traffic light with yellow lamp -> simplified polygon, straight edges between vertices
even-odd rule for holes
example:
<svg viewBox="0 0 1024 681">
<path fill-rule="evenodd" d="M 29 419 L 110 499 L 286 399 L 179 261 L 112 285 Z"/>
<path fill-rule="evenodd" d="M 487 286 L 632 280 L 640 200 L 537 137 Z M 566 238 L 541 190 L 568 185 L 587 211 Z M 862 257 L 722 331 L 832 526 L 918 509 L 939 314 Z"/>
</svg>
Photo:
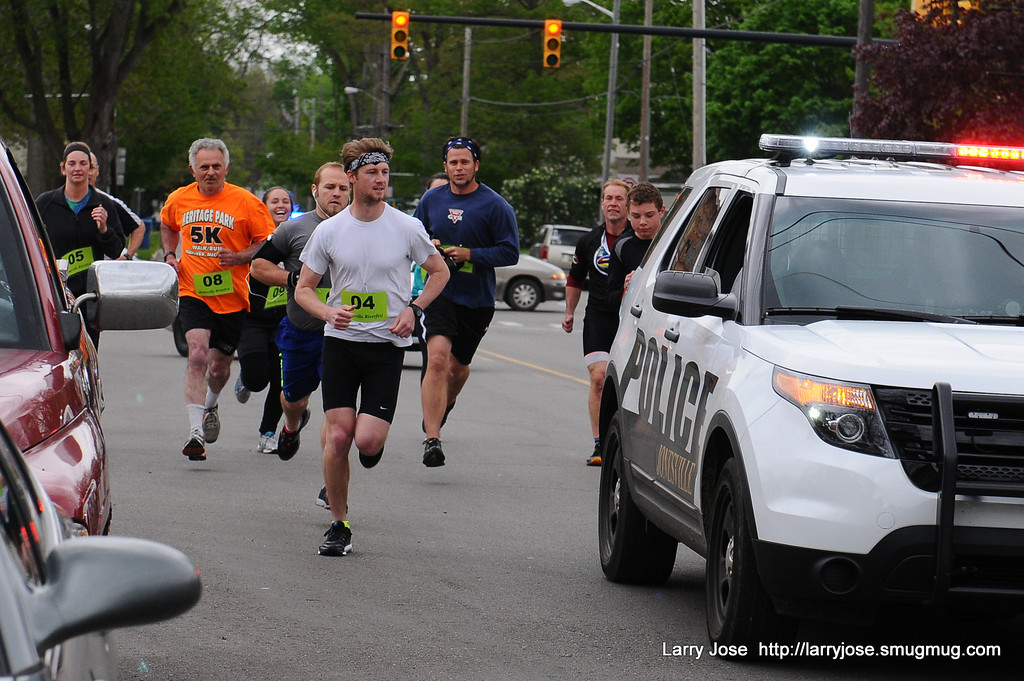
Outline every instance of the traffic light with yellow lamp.
<svg viewBox="0 0 1024 681">
<path fill-rule="evenodd" d="M 560 66 L 561 56 L 562 32 L 562 24 L 561 20 L 553 19 L 545 20 L 543 42 L 543 66 L 546 68 L 556 68 Z"/>
<path fill-rule="evenodd" d="M 408 11 L 392 11 L 391 16 L 391 59 L 400 60 L 408 59 L 409 47 L 409 26 L 410 16 Z"/>
</svg>

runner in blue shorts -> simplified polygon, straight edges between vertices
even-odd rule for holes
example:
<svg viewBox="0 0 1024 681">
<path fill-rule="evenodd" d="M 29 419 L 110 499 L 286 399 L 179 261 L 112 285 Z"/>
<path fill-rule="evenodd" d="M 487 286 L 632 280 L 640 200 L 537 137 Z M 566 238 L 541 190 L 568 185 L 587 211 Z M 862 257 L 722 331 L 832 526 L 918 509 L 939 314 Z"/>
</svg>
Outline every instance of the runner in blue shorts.
<svg viewBox="0 0 1024 681">
<path fill-rule="evenodd" d="M 350 188 L 343 166 L 337 162 L 330 162 L 321 166 L 316 172 L 311 190 L 316 206 L 315 210 L 281 224 L 254 257 L 250 272 L 252 277 L 269 285 L 285 287 L 287 291 L 287 314 L 278 327 L 275 340 L 281 355 L 281 397 L 285 420 L 276 448 L 279 459 L 288 460 L 296 454 L 300 446 L 300 432 L 310 420 L 309 397 L 320 384 L 321 376 L 320 364 L 323 342 L 323 321 L 312 316 L 295 301 L 294 291 L 301 265 L 300 255 L 314 230 L 322 221 L 342 211 L 348 204 Z M 330 288 L 329 276 L 318 283 L 318 289 L 324 296 Z M 324 493 L 322 504 L 328 503 Z"/>
</svg>

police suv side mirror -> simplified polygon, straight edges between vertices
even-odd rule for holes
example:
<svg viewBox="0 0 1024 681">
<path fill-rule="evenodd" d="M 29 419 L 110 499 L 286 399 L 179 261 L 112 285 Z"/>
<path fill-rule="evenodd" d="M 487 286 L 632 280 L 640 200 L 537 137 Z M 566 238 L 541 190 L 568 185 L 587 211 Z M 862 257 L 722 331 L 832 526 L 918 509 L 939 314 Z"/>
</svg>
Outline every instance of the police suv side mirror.
<svg viewBox="0 0 1024 681">
<path fill-rule="evenodd" d="M 722 295 L 715 277 L 709 274 L 668 270 L 658 274 L 655 283 L 652 302 L 655 309 L 664 313 L 691 318 L 710 315 L 726 320 L 735 320 L 738 314 L 739 304 L 737 297 L 731 293 Z"/>
</svg>

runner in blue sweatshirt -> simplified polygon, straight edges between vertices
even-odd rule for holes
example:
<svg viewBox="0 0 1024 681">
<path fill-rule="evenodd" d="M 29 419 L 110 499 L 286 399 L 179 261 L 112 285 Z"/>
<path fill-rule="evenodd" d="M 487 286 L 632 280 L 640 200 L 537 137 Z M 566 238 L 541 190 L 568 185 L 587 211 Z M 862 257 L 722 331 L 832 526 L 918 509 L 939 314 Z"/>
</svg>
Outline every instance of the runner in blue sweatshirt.
<svg viewBox="0 0 1024 681">
<path fill-rule="evenodd" d="M 414 215 L 421 220 L 434 242 L 447 256 L 452 275 L 442 294 L 433 302 L 423 320 L 427 349 L 427 368 L 422 384 L 423 428 L 425 434 L 423 462 L 426 467 L 442 466 L 446 462 L 439 433 L 470 374 L 470 364 L 494 314 L 495 290 L 495 267 L 517 264 L 519 255 L 519 233 L 513 209 L 503 197 L 476 179 L 480 161 L 480 146 L 469 137 L 452 137 L 447 140 L 442 151 L 444 167 L 449 179 L 449 184 L 427 191 L 418 205 Z"/>
</svg>

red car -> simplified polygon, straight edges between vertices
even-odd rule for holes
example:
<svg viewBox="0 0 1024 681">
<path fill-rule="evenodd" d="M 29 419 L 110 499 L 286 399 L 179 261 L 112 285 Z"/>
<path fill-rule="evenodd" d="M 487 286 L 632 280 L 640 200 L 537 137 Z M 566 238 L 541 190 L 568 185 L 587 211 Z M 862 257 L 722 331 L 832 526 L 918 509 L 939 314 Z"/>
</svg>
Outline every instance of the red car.
<svg viewBox="0 0 1024 681">
<path fill-rule="evenodd" d="M 89 291 L 77 301 L 71 301 L 48 239 L 29 191 L 8 149 L 0 139 L 0 365 L 0 419 L 56 506 L 72 521 L 75 534 L 103 535 L 110 529 L 111 495 L 107 471 L 107 457 L 100 417 L 104 405 L 96 351 L 84 328 L 85 320 L 101 329 L 161 328 L 172 322 L 177 306 L 177 281 L 173 268 L 158 262 L 99 261 L 90 266 Z"/>
</svg>

